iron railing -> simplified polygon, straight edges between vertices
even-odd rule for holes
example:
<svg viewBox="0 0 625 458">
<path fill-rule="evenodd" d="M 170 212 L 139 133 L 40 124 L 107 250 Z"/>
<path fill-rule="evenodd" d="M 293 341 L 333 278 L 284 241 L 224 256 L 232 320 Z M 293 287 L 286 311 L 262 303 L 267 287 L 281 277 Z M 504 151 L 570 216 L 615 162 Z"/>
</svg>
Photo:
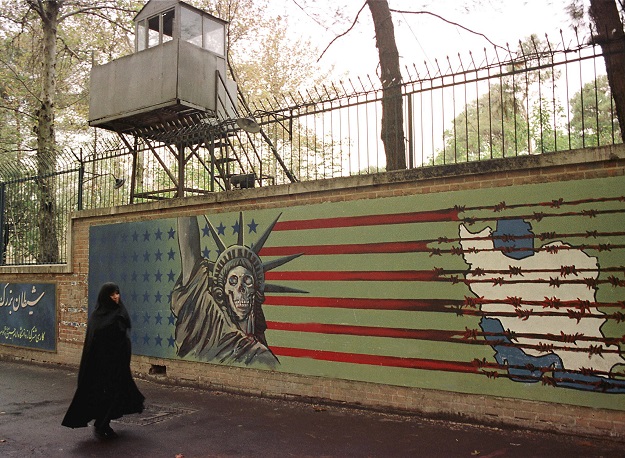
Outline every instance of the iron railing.
<svg viewBox="0 0 625 458">
<path fill-rule="evenodd" d="M 181 150 L 173 142 L 150 140 L 137 135 L 120 135 L 93 128 L 90 144 L 57 153 L 54 175 L 37 176 L 36 155 L 23 153 L 17 161 L 0 162 L 0 262 L 5 265 L 42 263 L 38 218 L 42 208 L 38 192 L 45 179 L 51 183 L 56 199 L 53 205 L 59 250 L 55 263 L 67 261 L 66 244 L 67 217 L 71 211 L 121 205 L 228 190 L 238 186 L 262 186 L 385 171 L 385 152 L 381 138 L 382 92 L 378 81 L 367 77 L 332 83 L 310 90 L 258 102 L 238 101 L 242 115 L 253 115 L 262 128 L 259 133 L 250 133 L 220 124 L 219 135 L 197 135 L 198 128 L 191 126 L 194 140 Z M 599 47 L 576 40 L 567 44 L 561 35 L 557 44 L 535 38 L 519 46 L 519 51 L 498 48 L 468 57 L 405 67 L 402 94 L 406 161 L 409 168 L 528 155 L 620 143 L 621 137 L 604 68 L 604 58 Z"/>
</svg>

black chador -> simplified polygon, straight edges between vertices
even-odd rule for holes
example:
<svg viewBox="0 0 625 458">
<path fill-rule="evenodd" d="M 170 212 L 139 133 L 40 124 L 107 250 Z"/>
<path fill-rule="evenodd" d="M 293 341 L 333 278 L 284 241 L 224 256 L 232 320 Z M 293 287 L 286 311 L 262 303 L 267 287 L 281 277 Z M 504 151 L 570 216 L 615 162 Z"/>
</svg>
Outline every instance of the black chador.
<svg viewBox="0 0 625 458">
<path fill-rule="evenodd" d="M 110 438 L 116 435 L 109 425 L 110 420 L 119 418 L 126 414 L 139 413 L 143 411 L 144 397 L 138 389 L 132 377 L 130 369 L 131 347 L 129 332 L 131 325 L 128 312 L 120 298 L 118 286 L 112 283 L 106 283 L 101 288 L 95 309 L 88 320 L 87 329 L 78 375 L 77 390 L 61 425 L 72 428 L 85 427 L 94 419 L 95 435 L 101 438 Z"/>
</svg>

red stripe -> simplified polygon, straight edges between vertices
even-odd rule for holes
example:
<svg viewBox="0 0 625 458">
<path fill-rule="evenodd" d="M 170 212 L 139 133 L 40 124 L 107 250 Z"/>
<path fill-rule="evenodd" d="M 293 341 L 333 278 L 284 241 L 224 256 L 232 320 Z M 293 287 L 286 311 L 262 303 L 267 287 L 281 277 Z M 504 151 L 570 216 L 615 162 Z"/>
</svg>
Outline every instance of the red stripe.
<svg viewBox="0 0 625 458">
<path fill-rule="evenodd" d="M 413 223 L 432 222 L 459 221 L 458 210 L 456 209 L 441 210 L 392 214 L 373 215 L 327 218 L 323 218 L 308 220 L 302 220 L 284 221 L 276 223 L 273 230 L 277 231 L 313 229 L 365 226 Z"/>
<path fill-rule="evenodd" d="M 426 340 L 447 341 L 463 333 L 455 331 L 405 329 L 381 327 L 358 326 L 315 323 L 294 323 L 267 321 L 268 328 L 272 330 L 315 333 L 339 335 L 348 335 L 372 337 L 400 338 Z"/>
<path fill-rule="evenodd" d="M 408 241 L 406 242 L 394 242 L 355 244 L 327 245 L 301 246 L 266 247 L 261 250 L 259 256 L 285 256 L 302 253 L 306 255 L 327 255 L 350 254 L 385 253 L 406 253 L 424 251 L 429 251 L 427 242 Z"/>
<path fill-rule="evenodd" d="M 405 310 L 409 311 L 428 310 L 441 310 L 446 306 L 461 306 L 465 305 L 465 300 L 439 299 L 409 299 L 365 298 L 344 298 L 322 297 L 302 296 L 270 295 L 268 294 L 263 305 L 276 306 L 312 307 L 333 308 L 361 309 L 382 310 Z"/>
<path fill-rule="evenodd" d="M 481 368 L 485 367 L 500 368 L 497 364 L 482 363 L 481 367 L 476 364 L 469 362 L 461 362 L 399 357 L 375 355 L 347 353 L 317 350 L 277 347 L 272 346 L 271 350 L 277 356 L 304 358 L 326 361 L 357 364 L 392 367 L 444 371 L 452 372 L 473 373 L 479 373 Z"/>
<path fill-rule="evenodd" d="M 431 270 L 427 271 L 309 271 L 287 272 L 278 272 L 272 271 L 266 273 L 266 280 L 271 281 L 435 281 L 440 279 L 438 274 L 434 271 Z"/>
</svg>

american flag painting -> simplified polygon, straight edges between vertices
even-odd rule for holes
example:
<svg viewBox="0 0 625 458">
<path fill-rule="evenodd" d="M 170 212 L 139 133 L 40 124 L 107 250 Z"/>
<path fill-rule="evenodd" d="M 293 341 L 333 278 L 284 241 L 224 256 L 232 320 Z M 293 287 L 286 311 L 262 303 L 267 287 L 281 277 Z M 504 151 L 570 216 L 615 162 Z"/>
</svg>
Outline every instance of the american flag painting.
<svg viewBox="0 0 625 458">
<path fill-rule="evenodd" d="M 290 373 L 459 392 L 516 397 L 625 410 L 625 259 L 625 179 L 619 177 L 578 182 L 541 184 L 327 203 L 232 213 L 212 213 L 90 227 L 90 304 L 104 281 L 117 281 L 132 318 L 133 352 L 139 355 L 273 369 Z"/>
</svg>

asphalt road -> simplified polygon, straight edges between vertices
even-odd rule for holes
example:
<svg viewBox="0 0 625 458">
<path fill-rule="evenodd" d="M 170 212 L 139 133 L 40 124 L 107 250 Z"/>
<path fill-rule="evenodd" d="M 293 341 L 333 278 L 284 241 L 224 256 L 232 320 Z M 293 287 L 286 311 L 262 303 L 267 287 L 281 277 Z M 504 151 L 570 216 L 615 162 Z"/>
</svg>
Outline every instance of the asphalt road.
<svg viewBox="0 0 625 458">
<path fill-rule="evenodd" d="M 33 365 L 0 360 L 0 457 L 155 457 L 263 457 L 565 457 L 625 457 L 625 443 L 527 431 L 503 429 L 345 408 L 242 396 L 219 392 L 162 385 L 151 381 L 137 380 L 137 384 L 146 397 L 146 409 L 143 414 L 128 416 L 111 424 L 120 436 L 116 440 L 97 441 L 91 428 L 69 429 L 59 425 L 75 390 L 76 371 L 64 367 Z"/>
</svg>

